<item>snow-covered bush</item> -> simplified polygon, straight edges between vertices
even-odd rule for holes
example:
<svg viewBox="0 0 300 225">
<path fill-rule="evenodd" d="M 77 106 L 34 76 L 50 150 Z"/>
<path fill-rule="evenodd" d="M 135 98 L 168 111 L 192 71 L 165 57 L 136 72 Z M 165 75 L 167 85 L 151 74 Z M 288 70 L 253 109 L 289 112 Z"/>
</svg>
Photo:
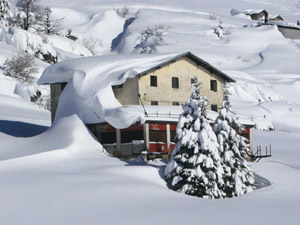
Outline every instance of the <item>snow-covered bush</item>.
<svg viewBox="0 0 300 225">
<path fill-rule="evenodd" d="M 13 58 L 9 59 L 6 60 L 3 66 L 4 68 L 4 75 L 26 82 L 31 82 L 32 78 L 32 74 L 37 72 L 37 69 L 34 64 L 34 57 L 30 55 L 24 53 L 20 53 L 20 54 L 13 56 Z"/>
<path fill-rule="evenodd" d="M 130 13 L 131 9 L 130 7 L 126 6 L 124 6 L 124 7 L 116 9 L 115 10 L 118 15 L 123 18 L 126 19 Z"/>
<path fill-rule="evenodd" d="M 44 53 L 39 50 L 35 53 L 35 57 L 36 57 L 46 62 L 51 64 L 56 63 L 58 62 L 58 58 L 55 54 L 54 56 L 49 52 Z"/>
<path fill-rule="evenodd" d="M 230 35 L 230 32 L 225 30 L 222 24 L 223 23 L 219 23 L 218 27 L 214 29 L 214 33 L 218 36 L 217 37 L 221 39 L 222 38 L 226 36 Z"/>
<path fill-rule="evenodd" d="M 68 29 L 66 34 L 65 35 L 66 37 L 74 41 L 77 41 L 78 40 L 78 36 L 77 38 L 76 36 L 72 34 L 72 29 Z"/>
<path fill-rule="evenodd" d="M 17 83 L 14 90 L 14 94 L 18 95 L 23 99 L 29 102 L 33 102 L 39 106 L 39 107 L 50 111 L 51 109 L 51 104 L 49 90 L 45 89 L 40 89 L 37 85 L 36 83 L 28 84 L 30 83 L 26 83 L 20 82 L 22 83 Z"/>
<path fill-rule="evenodd" d="M 50 95 L 42 95 L 37 99 L 36 103 L 39 107 L 49 111 L 51 111 L 51 100 Z"/>
<path fill-rule="evenodd" d="M 221 198 L 225 195 L 222 189 L 224 185 L 223 178 L 224 173 L 218 149 L 218 144 L 217 139 L 206 117 L 206 109 L 208 102 L 207 98 L 199 95 L 200 90 L 196 77 L 192 83 L 190 99 L 184 104 L 183 108 L 184 112 L 180 116 L 176 132 L 176 145 L 169 162 L 165 170 L 165 178 L 169 185 L 176 190 L 183 193 L 204 198 Z"/>
<path fill-rule="evenodd" d="M 139 38 L 138 39 L 138 43 L 135 47 L 135 52 L 142 54 L 142 53 L 149 54 L 155 53 L 157 50 L 157 46 L 161 46 L 165 44 L 162 36 L 166 33 L 169 28 L 170 27 L 168 27 L 164 25 L 157 25 L 153 28 L 149 28 L 143 32 L 141 34 Z"/>
<path fill-rule="evenodd" d="M 10 9 L 11 4 L 10 3 L 8 0 L 0 0 L 0 23 L 5 24 L 3 25 L 7 25 L 8 24 L 8 20 L 11 16 Z"/>
<path fill-rule="evenodd" d="M 96 38 L 94 38 L 90 36 L 86 36 L 81 39 L 80 38 L 80 43 L 85 47 L 94 55 L 96 54 L 97 49 L 102 48 L 102 41 Z"/>
<path fill-rule="evenodd" d="M 238 121 L 238 117 L 232 109 L 229 100 L 229 92 L 225 89 L 224 96 L 224 101 L 221 109 L 218 116 L 215 121 L 214 126 L 214 130 L 217 136 L 219 144 L 219 151 L 223 162 L 224 174 L 224 184 L 225 182 L 224 191 L 227 197 L 232 197 L 241 195 L 245 194 L 254 190 L 254 175 L 252 170 L 249 165 L 244 158 L 250 153 L 250 151 L 247 146 L 245 142 L 245 138 L 239 135 L 236 131 L 242 131 L 243 127 Z"/>
<path fill-rule="evenodd" d="M 210 12 L 208 16 L 208 19 L 211 20 L 215 21 L 219 19 L 219 17 L 215 14 Z"/>
</svg>

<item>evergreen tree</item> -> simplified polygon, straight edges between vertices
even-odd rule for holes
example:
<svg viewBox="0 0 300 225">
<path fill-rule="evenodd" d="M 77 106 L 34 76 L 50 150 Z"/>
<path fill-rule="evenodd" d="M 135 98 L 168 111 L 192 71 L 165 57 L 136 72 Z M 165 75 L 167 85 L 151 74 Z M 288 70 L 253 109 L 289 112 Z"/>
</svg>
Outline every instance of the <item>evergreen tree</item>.
<svg viewBox="0 0 300 225">
<path fill-rule="evenodd" d="M 2 24 L 7 25 L 8 23 L 8 19 L 9 19 L 11 15 L 9 9 L 10 11 L 10 6 L 11 6 L 10 2 L 7 0 L 0 0 L 0 23 L 4 23 Z"/>
<path fill-rule="evenodd" d="M 206 117 L 206 108 L 208 101 L 206 97 L 199 95 L 200 91 L 199 85 L 196 78 L 194 78 L 192 83 L 190 99 L 184 104 L 183 108 L 184 112 L 180 116 L 176 132 L 176 145 L 169 162 L 165 170 L 165 177 L 170 186 L 179 192 L 204 198 L 222 198 L 224 195 L 222 188 L 224 184 L 223 179 L 223 173 L 224 173 L 218 150 L 218 145 L 216 137 Z"/>
<path fill-rule="evenodd" d="M 61 31 L 60 22 L 59 20 L 52 20 L 51 17 L 52 10 L 48 7 L 47 6 L 44 10 L 44 18 L 42 20 L 42 25 L 40 29 L 41 32 L 47 35 L 51 35 L 54 34 L 58 35 L 60 32 Z"/>
<path fill-rule="evenodd" d="M 20 8 L 16 9 L 14 16 L 11 20 L 11 24 L 20 27 L 25 30 L 28 30 L 29 28 L 38 29 L 43 18 L 43 14 L 42 9 L 41 7 L 37 5 L 38 0 L 21 0 L 19 4 Z"/>
<path fill-rule="evenodd" d="M 245 138 L 239 135 L 236 131 L 241 131 L 245 128 L 238 122 L 238 117 L 232 109 L 229 100 L 229 93 L 226 87 L 224 94 L 224 99 L 222 107 L 216 120 L 214 126 L 214 130 L 217 136 L 219 144 L 219 150 L 223 164 L 225 174 L 224 175 L 224 181 L 225 183 L 224 190 L 226 194 L 226 197 L 230 197 L 237 196 L 250 192 L 254 189 L 254 175 L 252 170 L 244 158 L 248 154 L 249 150 L 245 142 Z"/>
</svg>

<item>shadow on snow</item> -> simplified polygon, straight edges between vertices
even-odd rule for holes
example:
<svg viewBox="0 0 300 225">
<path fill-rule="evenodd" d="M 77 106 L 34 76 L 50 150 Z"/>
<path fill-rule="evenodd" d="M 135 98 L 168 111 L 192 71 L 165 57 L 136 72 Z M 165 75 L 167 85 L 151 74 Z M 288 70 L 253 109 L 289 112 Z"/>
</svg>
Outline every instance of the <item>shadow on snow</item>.
<svg viewBox="0 0 300 225">
<path fill-rule="evenodd" d="M 47 130 L 49 128 L 46 126 L 44 126 L 33 124 L 22 122 L 16 121 L 12 121 L 0 120 L 0 132 L 4 133 L 11 136 L 18 137 L 32 137 L 40 134 Z"/>
</svg>

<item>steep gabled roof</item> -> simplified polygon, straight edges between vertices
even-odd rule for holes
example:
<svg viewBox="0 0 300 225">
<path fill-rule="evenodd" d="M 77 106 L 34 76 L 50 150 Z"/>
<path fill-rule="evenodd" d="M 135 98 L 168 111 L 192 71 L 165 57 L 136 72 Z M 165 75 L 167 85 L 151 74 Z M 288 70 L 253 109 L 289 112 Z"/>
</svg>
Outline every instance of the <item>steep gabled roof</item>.
<svg viewBox="0 0 300 225">
<path fill-rule="evenodd" d="M 212 73 L 222 78 L 228 82 L 235 82 L 235 80 L 213 66 L 190 52 L 187 52 L 182 54 L 175 54 L 177 53 L 168 54 L 135 55 L 117 55 L 97 56 L 80 58 L 68 60 L 49 66 L 44 72 L 38 82 L 38 84 L 49 84 L 69 82 L 75 74 L 79 72 L 88 75 L 92 71 L 99 71 L 94 76 L 104 77 L 112 76 L 116 78 L 114 84 L 114 85 L 123 83 L 127 79 L 121 79 L 125 73 L 132 75 L 128 77 L 141 76 L 182 58 L 186 57 L 193 61 L 194 63 Z"/>
<path fill-rule="evenodd" d="M 187 52 L 176 56 L 161 63 L 138 74 L 142 76 L 147 74 L 155 70 L 165 66 L 171 63 L 183 58 L 184 57 L 186 57 L 191 60 L 198 66 L 205 68 L 208 71 L 224 79 L 225 81 L 230 82 L 235 82 L 235 80 L 230 77 L 226 74 L 221 71 L 207 62 L 198 57 L 190 52 Z"/>
</svg>

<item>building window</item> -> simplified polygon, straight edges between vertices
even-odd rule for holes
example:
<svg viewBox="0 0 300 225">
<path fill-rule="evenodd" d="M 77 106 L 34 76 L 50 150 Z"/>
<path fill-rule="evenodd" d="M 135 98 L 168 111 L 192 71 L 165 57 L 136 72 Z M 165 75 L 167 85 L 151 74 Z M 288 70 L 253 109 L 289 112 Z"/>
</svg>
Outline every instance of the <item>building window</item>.
<svg viewBox="0 0 300 225">
<path fill-rule="evenodd" d="M 150 76 L 150 86 L 157 87 L 157 76 Z"/>
<path fill-rule="evenodd" d="M 63 91 L 67 84 L 67 82 L 63 82 L 65 83 L 61 83 L 61 91 Z"/>
<path fill-rule="evenodd" d="M 151 101 L 151 105 L 158 105 L 158 101 Z"/>
<path fill-rule="evenodd" d="M 112 88 L 114 89 L 123 88 L 123 84 L 119 84 L 121 85 L 113 85 Z"/>
<path fill-rule="evenodd" d="M 178 90 L 179 86 L 179 78 L 177 77 L 172 77 L 172 88 L 177 88 Z"/>
<path fill-rule="evenodd" d="M 216 92 L 217 90 L 217 81 L 215 80 L 211 80 L 211 90 Z"/>
<path fill-rule="evenodd" d="M 217 112 L 218 110 L 218 106 L 214 104 L 211 105 L 211 110 Z"/>
<path fill-rule="evenodd" d="M 175 106 L 179 106 L 179 102 L 173 102 L 172 105 Z"/>
</svg>

